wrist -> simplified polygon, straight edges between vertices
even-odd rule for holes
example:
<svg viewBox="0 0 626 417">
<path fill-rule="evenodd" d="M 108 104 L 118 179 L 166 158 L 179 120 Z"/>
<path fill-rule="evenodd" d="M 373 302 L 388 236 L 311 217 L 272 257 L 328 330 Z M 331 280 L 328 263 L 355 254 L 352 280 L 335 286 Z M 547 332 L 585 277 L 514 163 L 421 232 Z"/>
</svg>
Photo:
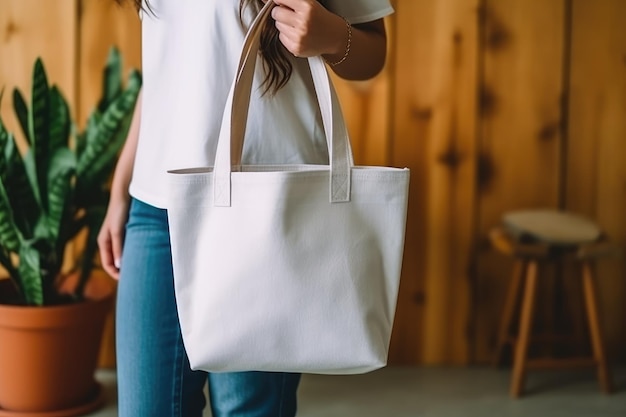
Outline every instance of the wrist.
<svg viewBox="0 0 626 417">
<path fill-rule="evenodd" d="M 342 63 L 347 59 L 350 52 L 352 42 L 353 30 L 352 26 L 346 18 L 340 16 L 336 16 L 336 21 L 338 22 L 335 27 L 338 29 L 334 32 L 332 46 L 328 52 L 322 55 L 329 65 L 334 66 L 340 65 Z"/>
<path fill-rule="evenodd" d="M 117 182 L 115 177 L 111 187 L 110 196 L 110 202 L 118 204 L 121 203 L 126 204 L 130 199 L 129 186 L 130 181 L 117 179 Z"/>
<path fill-rule="evenodd" d="M 110 195 L 109 206 L 123 207 L 128 205 L 130 200 L 130 194 L 126 191 L 114 192 L 112 191 Z"/>
</svg>

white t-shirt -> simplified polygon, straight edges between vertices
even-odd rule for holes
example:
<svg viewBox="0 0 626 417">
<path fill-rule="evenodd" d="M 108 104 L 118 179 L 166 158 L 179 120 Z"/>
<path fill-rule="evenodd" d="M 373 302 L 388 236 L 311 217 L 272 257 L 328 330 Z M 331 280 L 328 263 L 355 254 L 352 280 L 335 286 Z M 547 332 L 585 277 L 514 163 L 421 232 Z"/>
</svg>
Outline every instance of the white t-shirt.
<svg viewBox="0 0 626 417">
<path fill-rule="evenodd" d="M 130 195 L 159 208 L 166 208 L 166 171 L 172 169 L 212 166 L 225 103 L 236 69 L 246 29 L 240 20 L 238 0 L 151 0 L 150 5 L 154 13 L 142 12 L 143 84 L 140 134 L 130 189 Z M 262 95 L 258 85 L 264 78 L 261 59 L 257 64 L 244 147 L 243 160 L 244 164 L 301 163 L 324 164 L 328 161 L 327 149 L 307 61 L 293 58 L 294 69 L 291 79 L 276 95 Z M 330 10 L 355 24 L 375 20 L 394 12 L 388 0 L 327 0 L 322 2 Z M 244 22 L 251 22 L 253 11 L 248 7 L 244 12 Z"/>
</svg>

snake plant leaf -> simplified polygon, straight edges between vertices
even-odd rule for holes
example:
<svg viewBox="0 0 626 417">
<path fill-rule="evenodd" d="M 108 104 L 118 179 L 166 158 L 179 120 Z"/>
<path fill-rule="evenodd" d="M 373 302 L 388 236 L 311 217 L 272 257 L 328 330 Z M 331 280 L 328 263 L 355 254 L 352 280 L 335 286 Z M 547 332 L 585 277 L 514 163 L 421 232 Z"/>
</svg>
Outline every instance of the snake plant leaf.
<svg viewBox="0 0 626 417">
<path fill-rule="evenodd" d="M 121 120 L 116 132 L 109 138 L 109 143 L 103 151 L 100 157 L 90 168 L 86 173 L 85 184 L 95 184 L 106 185 L 117 161 L 120 150 L 124 143 L 131 121 L 131 117 L 126 117 Z M 96 203 L 102 203 L 101 201 Z"/>
<path fill-rule="evenodd" d="M 72 181 L 75 170 L 75 158 L 73 152 L 67 148 L 61 148 L 56 151 L 52 157 L 50 166 L 48 190 L 48 197 L 49 205 L 47 219 L 50 239 L 52 239 L 56 244 L 61 234 L 61 227 L 64 219 L 67 214 L 68 205 L 72 202 Z"/>
<path fill-rule="evenodd" d="M 86 131 L 79 131 L 74 125 L 73 130 L 72 136 L 74 137 L 74 147 L 77 158 L 81 155 L 85 148 L 86 142 Z M 87 123 L 89 125 L 91 118 L 90 116 Z"/>
<path fill-rule="evenodd" d="M 5 150 L 9 139 L 9 134 L 5 127 L 3 122 L 0 117 L 0 149 Z M 0 179 L 5 181 L 7 173 L 7 159 L 4 153 L 0 153 Z M 1 93 L 0 95 L 0 101 L 1 99 Z"/>
<path fill-rule="evenodd" d="M 128 125 L 126 124 L 133 109 L 141 86 L 141 78 L 137 72 L 133 72 L 130 77 L 126 89 L 105 111 L 96 127 L 95 137 L 88 133 L 86 147 L 78 160 L 77 177 L 84 180 L 84 184 L 101 183 L 103 174 L 108 175 L 109 167 L 115 163 L 119 149 L 125 138 Z"/>
<path fill-rule="evenodd" d="M 28 108 L 25 101 L 24 97 L 18 89 L 13 89 L 13 100 L 14 110 L 25 138 L 28 144 L 31 144 L 31 139 L 28 118 L 29 120 L 28 112 Z"/>
<path fill-rule="evenodd" d="M 20 155 L 15 139 L 10 133 L 8 140 L 5 146 L 6 175 L 3 179 L 10 204 L 13 208 L 14 217 L 13 220 L 24 237 L 28 238 L 33 237 L 35 233 L 35 227 L 42 213 L 41 209 L 33 189 L 33 184 L 36 184 L 34 178 L 29 178 L 26 168 L 25 162 Z"/>
<path fill-rule="evenodd" d="M 25 242 L 20 246 L 19 257 L 20 258 L 18 269 L 21 279 L 22 289 L 24 292 L 24 296 L 28 305 L 42 306 L 44 302 L 43 280 L 41 276 L 40 259 L 40 253 L 31 242 Z"/>
<path fill-rule="evenodd" d="M 108 107 L 121 93 L 123 88 L 122 83 L 122 60 L 120 52 L 117 48 L 114 47 L 110 49 L 106 64 L 103 73 L 103 95 L 97 107 L 100 113 L 104 113 Z"/>
<path fill-rule="evenodd" d="M 26 177 L 29 183 L 29 187 L 32 192 L 36 202 L 39 207 L 43 209 L 44 208 L 41 197 L 42 192 L 39 186 L 38 177 L 38 169 L 33 149 L 29 148 L 23 156 L 22 159 L 22 163 L 25 171 Z"/>
<path fill-rule="evenodd" d="M 47 216 L 43 215 L 39 217 L 34 229 L 33 239 L 39 242 L 47 242 L 51 241 L 50 230 L 49 231 Z"/>
<path fill-rule="evenodd" d="M 33 79 L 31 105 L 29 113 L 29 128 L 31 139 L 31 148 L 34 158 L 35 177 L 37 181 L 39 193 L 39 200 L 43 208 L 46 210 L 48 206 L 47 201 L 47 181 L 48 163 L 49 137 L 50 115 L 50 101 L 49 86 L 46 73 L 41 59 L 39 57 L 35 63 L 33 74 Z"/>
<path fill-rule="evenodd" d="M 88 144 L 97 140 L 99 132 L 99 126 L 102 119 L 102 114 L 98 111 L 94 111 L 90 116 L 87 123 L 87 127 L 83 135 L 84 141 L 83 152 L 87 148 L 87 144 Z"/>
<path fill-rule="evenodd" d="M 13 252 L 18 252 L 20 248 L 20 237 L 18 229 L 13 220 L 13 213 L 5 187 L 4 182 L 0 180 L 0 246 L 1 246 L 8 251 Z"/>
<path fill-rule="evenodd" d="M 77 161 L 81 161 L 84 156 L 87 149 L 92 151 L 94 147 L 87 145 L 95 142 L 98 138 L 99 128 L 102 118 L 102 116 L 98 110 L 94 110 L 88 119 L 85 130 L 76 135 L 76 141 L 75 150 Z M 94 199 L 96 195 L 101 194 L 94 188 L 94 181 L 78 173 L 76 180 L 76 191 L 75 196 L 77 207 L 87 207 L 95 204 Z"/>
<path fill-rule="evenodd" d="M 48 151 L 51 156 L 59 149 L 68 146 L 71 124 L 71 120 L 69 112 L 69 107 L 66 101 L 56 86 L 54 86 L 50 89 L 49 96 L 50 108 L 49 141 Z"/>
</svg>

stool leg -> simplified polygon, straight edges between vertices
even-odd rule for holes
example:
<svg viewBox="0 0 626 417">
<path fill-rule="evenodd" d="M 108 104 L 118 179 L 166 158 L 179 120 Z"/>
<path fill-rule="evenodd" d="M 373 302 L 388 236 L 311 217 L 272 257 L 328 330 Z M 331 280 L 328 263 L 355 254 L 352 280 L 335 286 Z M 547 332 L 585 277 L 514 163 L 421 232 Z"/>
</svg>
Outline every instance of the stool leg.
<svg viewBox="0 0 626 417">
<path fill-rule="evenodd" d="M 526 370 L 527 356 L 531 333 L 536 293 L 538 270 L 538 265 L 536 261 L 531 261 L 528 265 L 526 276 L 525 288 L 523 296 L 519 330 L 517 339 L 515 345 L 515 350 L 511 389 L 510 393 L 512 397 L 517 398 L 522 394 Z"/>
<path fill-rule="evenodd" d="M 502 316 L 499 328 L 495 355 L 493 361 L 493 366 L 498 368 L 502 363 L 504 349 L 510 341 L 510 330 L 518 298 L 523 276 L 525 271 L 525 260 L 517 260 L 514 265 L 514 269 L 506 297 Z"/>
<path fill-rule="evenodd" d="M 591 338 L 594 359 L 597 367 L 597 376 L 602 390 L 606 393 L 610 393 L 612 389 L 611 377 L 608 366 L 598 312 L 597 298 L 595 281 L 590 262 L 586 261 L 582 264 L 583 272 L 583 280 L 585 303 Z"/>
</svg>

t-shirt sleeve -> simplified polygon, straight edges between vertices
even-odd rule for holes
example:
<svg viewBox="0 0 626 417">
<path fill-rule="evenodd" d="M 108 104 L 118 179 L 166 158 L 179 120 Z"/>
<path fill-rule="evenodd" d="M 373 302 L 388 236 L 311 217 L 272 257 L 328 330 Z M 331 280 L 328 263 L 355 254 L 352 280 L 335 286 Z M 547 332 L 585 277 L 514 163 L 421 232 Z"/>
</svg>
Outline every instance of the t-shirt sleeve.
<svg viewBox="0 0 626 417">
<path fill-rule="evenodd" d="M 352 24 L 356 24 L 368 22 L 382 18 L 393 13 L 394 10 L 389 1 L 390 0 L 327 0 L 321 2 L 332 12 L 345 18 Z"/>
</svg>

